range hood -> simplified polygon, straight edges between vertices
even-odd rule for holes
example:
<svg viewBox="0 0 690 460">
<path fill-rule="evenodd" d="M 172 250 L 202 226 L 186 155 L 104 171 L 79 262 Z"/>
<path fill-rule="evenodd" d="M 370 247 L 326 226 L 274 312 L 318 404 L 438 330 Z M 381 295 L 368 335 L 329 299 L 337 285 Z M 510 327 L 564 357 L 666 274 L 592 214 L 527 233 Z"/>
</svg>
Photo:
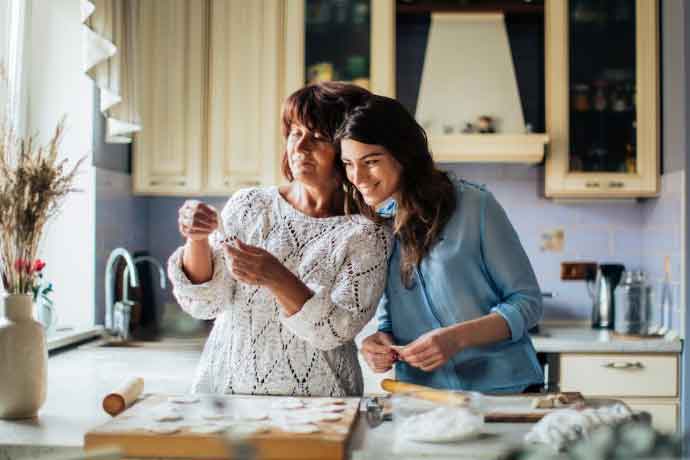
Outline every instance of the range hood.
<svg viewBox="0 0 690 460">
<path fill-rule="evenodd" d="M 439 161 L 504 162 L 537 163 L 542 160 L 548 136 L 544 134 L 526 134 L 525 122 L 503 13 L 432 13 L 431 23 L 415 118 L 427 129 L 435 159 Z M 488 115 L 496 121 L 496 134 L 461 134 L 465 123 L 475 123 L 480 115 Z"/>
</svg>

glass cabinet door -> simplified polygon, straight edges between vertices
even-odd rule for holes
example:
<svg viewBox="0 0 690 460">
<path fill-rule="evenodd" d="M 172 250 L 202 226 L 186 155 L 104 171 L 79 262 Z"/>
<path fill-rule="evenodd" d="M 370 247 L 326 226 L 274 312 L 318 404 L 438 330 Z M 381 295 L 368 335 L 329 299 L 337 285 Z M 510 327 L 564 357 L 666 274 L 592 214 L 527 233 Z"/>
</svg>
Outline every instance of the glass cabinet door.
<svg viewBox="0 0 690 460">
<path fill-rule="evenodd" d="M 655 195 L 658 190 L 658 158 L 659 152 L 658 87 L 658 6 L 656 0 L 549 0 L 546 5 L 547 63 L 547 123 L 553 146 L 546 166 L 546 195 L 558 197 L 634 197 Z"/>
<path fill-rule="evenodd" d="M 370 0 L 306 0 L 305 23 L 305 84 L 334 80 L 349 81 L 368 89 L 370 85 L 370 27 L 371 21 Z"/>
<path fill-rule="evenodd" d="M 570 115 L 569 132 L 570 136 L 569 172 L 610 172 L 635 173 L 637 168 L 635 141 L 636 108 L 635 99 L 635 2 L 630 0 L 620 0 L 603 2 L 596 0 L 572 0 L 569 5 L 568 20 L 570 28 L 569 59 Z"/>
<path fill-rule="evenodd" d="M 394 75 L 394 22 L 395 0 L 288 0 L 286 11 L 286 94 L 290 93 L 306 84 L 330 80 L 348 81 L 366 88 L 378 94 L 393 96 L 395 92 Z"/>
</svg>

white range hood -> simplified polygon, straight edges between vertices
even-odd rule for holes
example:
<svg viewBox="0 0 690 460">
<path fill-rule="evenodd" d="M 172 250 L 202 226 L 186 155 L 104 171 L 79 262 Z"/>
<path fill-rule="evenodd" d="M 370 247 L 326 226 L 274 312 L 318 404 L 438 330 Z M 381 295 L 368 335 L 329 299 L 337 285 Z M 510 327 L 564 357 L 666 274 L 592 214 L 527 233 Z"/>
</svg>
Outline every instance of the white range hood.
<svg viewBox="0 0 690 460">
<path fill-rule="evenodd" d="M 433 13 L 432 18 L 417 106 L 416 118 L 427 129 L 435 158 L 439 161 L 486 161 L 535 163 L 541 161 L 548 138 L 545 134 L 525 134 L 525 122 L 503 13 Z M 497 134 L 459 134 L 466 122 L 475 123 L 479 115 L 488 115 L 496 120 Z M 452 127 L 453 134 L 447 133 L 448 127 Z"/>
</svg>

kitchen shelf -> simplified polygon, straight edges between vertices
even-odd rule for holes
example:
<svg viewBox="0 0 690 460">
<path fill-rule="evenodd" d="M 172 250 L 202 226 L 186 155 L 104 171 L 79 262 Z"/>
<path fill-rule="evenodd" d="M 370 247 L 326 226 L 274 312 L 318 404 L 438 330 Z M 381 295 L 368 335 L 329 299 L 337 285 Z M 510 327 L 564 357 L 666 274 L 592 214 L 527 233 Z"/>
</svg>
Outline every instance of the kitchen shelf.
<svg viewBox="0 0 690 460">
<path fill-rule="evenodd" d="M 540 163 L 544 157 L 545 147 L 549 141 L 548 134 L 461 134 L 436 136 L 428 138 L 435 162 L 492 162 L 515 163 L 525 163 L 529 164 Z"/>
</svg>

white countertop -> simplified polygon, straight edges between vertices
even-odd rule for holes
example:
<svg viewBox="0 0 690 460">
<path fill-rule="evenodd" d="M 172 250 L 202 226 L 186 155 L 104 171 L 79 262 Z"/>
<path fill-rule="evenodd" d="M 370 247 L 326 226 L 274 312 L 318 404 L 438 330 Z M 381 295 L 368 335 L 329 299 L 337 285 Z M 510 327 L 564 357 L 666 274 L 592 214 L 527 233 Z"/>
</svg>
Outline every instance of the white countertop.
<svg viewBox="0 0 690 460">
<path fill-rule="evenodd" d="M 552 353 L 582 352 L 603 353 L 679 353 L 682 349 L 682 340 L 678 338 L 634 338 L 620 336 L 609 330 L 597 330 L 585 327 L 544 326 L 540 328 L 540 335 L 532 335 L 532 341 L 537 352 Z"/>
<path fill-rule="evenodd" d="M 110 417 L 101 408 L 102 398 L 129 377 L 140 376 L 145 380 L 145 392 L 150 393 L 182 394 L 188 391 L 202 347 L 203 341 L 179 341 L 172 346 L 154 345 L 138 348 L 103 348 L 91 343 L 50 357 L 48 373 L 48 397 L 36 420 L 0 421 L 0 460 L 29 459 L 79 453 L 83 444 L 83 437 L 86 432 L 106 422 Z M 359 419 L 350 445 L 353 459 L 407 458 L 392 452 L 393 423 L 386 422 L 374 429 L 369 427 L 363 414 Z M 487 429 L 493 433 L 490 451 L 494 453 L 499 445 L 494 442 L 501 438 L 511 444 L 518 442 L 530 426 L 523 424 L 493 424 Z M 436 452 L 429 446 L 435 458 L 444 458 L 444 451 Z"/>
<path fill-rule="evenodd" d="M 104 423 L 110 418 L 101 408 L 102 398 L 132 376 L 142 376 L 145 381 L 145 392 L 179 394 L 188 392 L 203 345 L 203 340 L 170 340 L 136 348 L 98 347 L 94 342 L 50 357 L 48 364 L 48 397 L 36 420 L 20 421 L 0 421 L 0 459 L 31 458 L 58 450 L 63 453 L 82 448 L 84 434 L 89 430 Z M 650 339 L 642 340 L 626 340 L 615 337 L 611 333 L 571 327 L 548 327 L 541 329 L 546 336 L 533 337 L 535 348 L 541 352 L 559 353 L 568 352 L 680 352 L 682 345 L 681 340 Z M 370 458 L 370 454 L 377 453 L 379 459 L 390 454 L 391 424 L 386 422 L 372 431 L 362 417 L 351 445 L 354 452 L 364 451 L 352 458 Z M 490 428 L 501 431 L 506 439 L 519 440 L 528 428 L 528 424 L 519 426 L 496 424 Z"/>
</svg>

